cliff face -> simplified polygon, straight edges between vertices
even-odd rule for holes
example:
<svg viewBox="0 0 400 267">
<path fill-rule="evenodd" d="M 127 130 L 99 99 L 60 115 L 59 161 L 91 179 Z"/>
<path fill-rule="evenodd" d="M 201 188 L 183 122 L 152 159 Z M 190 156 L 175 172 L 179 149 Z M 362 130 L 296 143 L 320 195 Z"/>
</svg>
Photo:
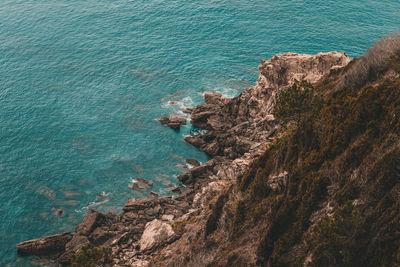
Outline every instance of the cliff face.
<svg viewBox="0 0 400 267">
<path fill-rule="evenodd" d="M 101 265 L 133 266 L 394 266 L 400 262 L 400 137 L 400 50 L 385 49 L 386 59 L 378 68 L 369 62 L 375 51 L 369 50 L 369 56 L 351 60 L 343 53 L 334 52 L 309 55 L 289 53 L 275 56 L 259 66 L 260 74 L 257 84 L 231 99 L 224 98 L 218 93 L 205 94 L 205 103 L 189 111 L 193 125 L 207 131 L 184 139 L 214 157 L 211 160 L 177 177 L 184 185 L 184 191 L 178 198 L 132 199 L 127 202 L 121 215 L 106 215 L 96 212 L 89 213 L 73 235 L 64 234 L 26 242 L 19 244 L 19 252 L 38 255 L 50 254 L 64 264 L 87 261 L 88 244 L 111 249 L 114 263 L 104 261 L 108 252 L 103 251 Z M 356 72 L 362 72 L 363 82 L 352 81 Z"/>
</svg>

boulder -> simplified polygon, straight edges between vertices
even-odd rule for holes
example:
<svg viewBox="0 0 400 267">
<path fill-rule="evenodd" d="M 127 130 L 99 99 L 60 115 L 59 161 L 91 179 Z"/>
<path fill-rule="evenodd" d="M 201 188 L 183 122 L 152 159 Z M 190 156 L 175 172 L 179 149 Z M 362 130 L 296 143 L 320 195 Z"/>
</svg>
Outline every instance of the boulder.
<svg viewBox="0 0 400 267">
<path fill-rule="evenodd" d="M 129 200 L 128 200 L 122 208 L 124 212 L 135 211 L 143 210 L 154 207 L 155 204 L 153 199 L 138 199 L 134 198 Z"/>
<path fill-rule="evenodd" d="M 163 117 L 156 119 L 162 124 L 167 124 L 169 122 L 169 118 L 167 117 Z"/>
<path fill-rule="evenodd" d="M 205 102 L 208 104 L 216 104 L 218 105 L 223 104 L 222 99 L 222 94 L 219 92 L 206 92 L 204 95 Z"/>
<path fill-rule="evenodd" d="M 145 180 L 146 179 L 140 178 L 136 178 L 135 180 L 139 183 L 148 187 L 152 187 L 153 186 L 153 182 Z"/>
<path fill-rule="evenodd" d="M 191 114 L 193 112 L 194 108 L 185 108 L 181 110 L 183 113 Z"/>
<path fill-rule="evenodd" d="M 105 242 L 114 237 L 114 234 L 106 227 L 97 227 L 92 233 L 89 238 L 94 245 L 97 246 L 103 245 Z"/>
<path fill-rule="evenodd" d="M 87 214 L 83 220 L 81 224 L 80 223 L 76 229 L 76 234 L 87 236 L 97 227 L 107 224 L 107 219 L 105 215 L 99 212 L 95 211 L 91 211 L 91 213 Z"/>
<path fill-rule="evenodd" d="M 179 130 L 181 126 L 182 125 L 186 125 L 187 121 L 186 118 L 174 116 L 172 115 L 169 117 L 171 118 L 163 117 L 156 119 L 162 124 L 166 125 L 171 128 L 175 130 Z"/>
<path fill-rule="evenodd" d="M 22 242 L 17 245 L 17 249 L 18 253 L 22 255 L 49 256 L 63 253 L 65 250 L 65 246 L 72 238 L 72 234 L 68 232 L 58 234 Z"/>
<path fill-rule="evenodd" d="M 150 191 L 149 194 L 150 197 L 154 198 L 158 198 L 159 196 L 159 194 L 153 191 Z"/>
<path fill-rule="evenodd" d="M 184 184 L 186 184 L 190 183 L 191 179 L 190 173 L 186 172 L 188 173 L 184 173 L 178 176 L 177 179 Z"/>
<path fill-rule="evenodd" d="M 186 118 L 178 117 L 174 116 L 170 116 L 169 122 L 167 124 L 169 127 L 175 130 L 179 130 L 181 126 L 182 125 L 186 125 L 187 121 L 186 122 Z"/>
<path fill-rule="evenodd" d="M 200 162 L 193 158 L 187 158 L 185 159 L 186 163 L 187 163 L 195 167 L 197 167 L 201 165 Z"/>
<path fill-rule="evenodd" d="M 129 188 L 136 190 L 142 191 L 146 191 L 146 188 L 138 183 L 139 182 L 135 182 L 133 183 L 128 185 Z"/>
<path fill-rule="evenodd" d="M 170 224 L 163 222 L 157 219 L 147 223 L 144 231 L 139 242 L 140 250 L 143 251 L 150 250 L 160 245 L 167 243 L 175 234 Z"/>
<path fill-rule="evenodd" d="M 181 192 L 182 187 L 181 186 L 177 186 L 177 187 L 168 188 L 165 190 L 173 192 L 175 194 L 181 194 L 182 190 Z"/>
<path fill-rule="evenodd" d="M 198 148 L 199 148 L 203 147 L 206 143 L 203 139 L 201 135 L 189 135 L 184 137 L 184 141 Z"/>
</svg>

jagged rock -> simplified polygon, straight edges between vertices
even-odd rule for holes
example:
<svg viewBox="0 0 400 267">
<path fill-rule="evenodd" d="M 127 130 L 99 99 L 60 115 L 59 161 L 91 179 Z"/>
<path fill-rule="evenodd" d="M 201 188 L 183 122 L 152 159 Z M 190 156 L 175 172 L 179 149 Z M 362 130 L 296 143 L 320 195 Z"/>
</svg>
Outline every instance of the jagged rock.
<svg viewBox="0 0 400 267">
<path fill-rule="evenodd" d="M 183 140 L 190 144 L 198 148 L 199 148 L 203 147 L 206 143 L 201 135 L 191 135 L 189 136 L 185 136 Z"/>
<path fill-rule="evenodd" d="M 138 183 L 139 182 L 135 182 L 133 183 L 128 185 L 129 188 L 136 190 L 142 191 L 146 191 L 146 188 Z"/>
<path fill-rule="evenodd" d="M 170 214 L 164 214 L 166 215 L 162 215 L 161 219 L 167 221 L 173 221 L 174 217 L 174 215 Z"/>
<path fill-rule="evenodd" d="M 91 233 L 90 238 L 91 243 L 92 243 L 96 246 L 98 246 L 102 245 L 108 240 L 114 237 L 114 233 L 110 232 L 108 228 L 98 227 Z"/>
<path fill-rule="evenodd" d="M 139 242 L 141 252 L 142 251 L 144 251 L 149 250 L 168 241 L 175 234 L 172 228 L 169 224 L 156 219 L 146 224 L 145 229 Z"/>
<path fill-rule="evenodd" d="M 195 167 L 190 170 L 190 174 L 192 178 L 205 177 L 209 174 L 212 168 L 212 165 L 211 167 L 210 162 L 206 162 L 206 163 L 197 167 Z"/>
<path fill-rule="evenodd" d="M 284 172 L 274 176 L 271 175 L 268 179 L 267 184 L 272 190 L 278 191 L 282 191 L 285 187 L 287 183 L 288 177 L 288 172 L 284 171 Z"/>
<path fill-rule="evenodd" d="M 174 116 L 171 115 L 170 118 L 164 117 L 159 118 L 158 120 L 161 124 L 165 124 L 169 127 L 175 130 L 179 130 L 181 126 L 182 125 L 186 125 L 187 121 L 186 122 L 186 118 Z"/>
<path fill-rule="evenodd" d="M 186 172 L 188 173 L 184 173 L 178 176 L 177 179 L 184 184 L 190 183 L 191 179 L 190 173 Z"/>
<path fill-rule="evenodd" d="M 191 114 L 193 110 L 193 108 L 185 108 L 183 109 L 182 110 L 183 113 Z"/>
<path fill-rule="evenodd" d="M 222 94 L 219 92 L 208 92 L 204 94 L 204 98 L 206 103 L 209 104 L 215 104 L 219 105 L 223 104 L 222 98 Z"/>
<path fill-rule="evenodd" d="M 135 178 L 135 180 L 139 183 L 148 187 L 152 187 L 153 186 L 153 182 L 145 180 L 146 179 L 140 178 Z"/>
<path fill-rule="evenodd" d="M 182 188 L 181 186 L 177 186 L 177 187 L 168 188 L 165 190 L 173 192 L 175 194 L 181 194 L 181 188 Z"/>
<path fill-rule="evenodd" d="M 150 197 L 155 198 L 159 197 L 159 194 L 153 191 L 150 191 L 149 194 Z"/>
<path fill-rule="evenodd" d="M 72 234 L 66 231 L 65 233 L 48 236 L 41 238 L 31 240 L 22 242 L 17 245 L 17 250 L 19 254 L 24 255 L 33 255 L 37 256 L 44 255 L 50 256 L 49 255 L 59 254 L 63 253 L 65 249 L 65 245 L 72 239 Z"/>
<path fill-rule="evenodd" d="M 150 199 L 138 199 L 134 198 L 129 200 L 126 202 L 122 209 L 126 212 L 133 211 L 146 210 L 144 209 L 150 208 L 154 206 L 154 201 Z"/>
<path fill-rule="evenodd" d="M 163 117 L 156 119 L 162 124 L 167 124 L 169 122 L 169 118 L 167 117 Z"/>
<path fill-rule="evenodd" d="M 186 163 L 187 163 L 195 167 L 197 167 L 201 165 L 199 161 L 193 158 L 187 158 L 185 159 Z"/>
<path fill-rule="evenodd" d="M 107 224 L 107 219 L 105 215 L 99 212 L 95 211 L 91 211 L 91 213 L 87 214 L 84 218 L 81 224 L 80 223 L 76 229 L 76 234 L 87 236 L 97 227 Z"/>
</svg>

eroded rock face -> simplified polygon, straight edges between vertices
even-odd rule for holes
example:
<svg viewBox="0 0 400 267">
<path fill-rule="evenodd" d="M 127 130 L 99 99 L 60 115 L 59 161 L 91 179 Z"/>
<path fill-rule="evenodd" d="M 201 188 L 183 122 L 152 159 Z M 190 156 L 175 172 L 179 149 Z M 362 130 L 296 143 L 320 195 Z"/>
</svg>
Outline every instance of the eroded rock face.
<svg viewBox="0 0 400 267">
<path fill-rule="evenodd" d="M 22 255 L 34 255 L 38 256 L 43 255 L 54 255 L 61 254 L 65 250 L 65 246 L 72 238 L 72 234 L 67 232 L 59 234 L 22 242 L 17 245 L 18 253 Z"/>
<path fill-rule="evenodd" d="M 206 104 L 199 105 L 191 112 L 191 122 L 195 127 L 207 130 L 207 133 L 185 137 L 185 141 L 197 147 L 213 157 L 218 155 L 233 159 L 242 156 L 246 153 L 256 151 L 259 145 L 266 143 L 279 126 L 277 122 L 271 114 L 276 97 L 279 92 L 287 88 L 297 81 L 305 80 L 311 83 L 317 82 L 322 76 L 328 74 L 330 70 L 345 66 L 351 61 L 345 53 L 331 52 L 312 55 L 289 53 L 277 55 L 266 61 L 262 61 L 259 67 L 260 74 L 256 85 L 243 91 L 240 95 L 231 99 L 224 98 L 218 93 L 205 93 Z"/>
<path fill-rule="evenodd" d="M 140 248 L 142 251 L 149 250 L 165 242 L 169 239 L 174 236 L 174 232 L 170 224 L 163 222 L 159 220 L 156 219 L 146 224 L 145 229 L 139 242 Z"/>
</svg>

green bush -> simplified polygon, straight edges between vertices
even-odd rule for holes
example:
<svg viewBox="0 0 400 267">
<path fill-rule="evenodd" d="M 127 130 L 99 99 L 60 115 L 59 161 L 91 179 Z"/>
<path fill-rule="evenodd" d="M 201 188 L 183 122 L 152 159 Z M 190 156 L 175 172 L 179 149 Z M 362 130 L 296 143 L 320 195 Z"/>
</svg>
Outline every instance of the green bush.
<svg viewBox="0 0 400 267">
<path fill-rule="evenodd" d="M 300 83 L 296 83 L 292 86 L 285 90 L 281 91 L 277 98 L 276 103 L 274 107 L 273 114 L 277 119 L 284 121 L 289 121 L 293 120 L 299 122 L 302 114 L 308 112 L 312 110 L 313 90 L 312 85 L 304 81 Z"/>
<path fill-rule="evenodd" d="M 112 252 L 111 248 L 100 247 L 96 247 L 92 244 L 88 244 L 79 249 L 76 253 L 72 254 L 69 259 L 71 267 L 88 267 L 107 266 L 111 266 L 113 262 Z"/>
</svg>

